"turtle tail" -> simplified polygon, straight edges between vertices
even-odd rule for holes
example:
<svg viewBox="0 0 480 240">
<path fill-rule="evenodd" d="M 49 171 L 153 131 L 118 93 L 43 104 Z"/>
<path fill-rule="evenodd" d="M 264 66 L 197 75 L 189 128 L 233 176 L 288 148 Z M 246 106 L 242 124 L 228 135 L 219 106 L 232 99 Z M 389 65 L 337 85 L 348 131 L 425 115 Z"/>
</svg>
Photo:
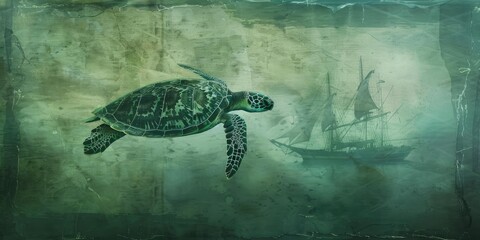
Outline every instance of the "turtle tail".
<svg viewBox="0 0 480 240">
<path fill-rule="evenodd" d="M 125 133 L 114 130 L 110 126 L 106 124 L 102 124 L 91 131 L 91 135 L 83 141 L 84 149 L 84 154 L 93 154 L 102 152 L 111 144 L 125 135 Z"/>
</svg>

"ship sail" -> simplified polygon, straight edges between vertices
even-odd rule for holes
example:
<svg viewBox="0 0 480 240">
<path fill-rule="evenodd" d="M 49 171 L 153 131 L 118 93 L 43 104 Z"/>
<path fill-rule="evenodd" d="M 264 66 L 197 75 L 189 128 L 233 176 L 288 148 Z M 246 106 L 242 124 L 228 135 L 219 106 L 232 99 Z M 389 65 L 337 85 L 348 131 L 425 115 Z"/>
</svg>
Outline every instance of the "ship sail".
<svg viewBox="0 0 480 240">
<path fill-rule="evenodd" d="M 310 140 L 313 129 L 316 123 L 320 120 L 320 125 L 323 132 L 327 131 L 332 130 L 336 127 L 336 118 L 333 109 L 333 98 L 336 94 L 331 94 L 331 91 L 329 74 L 327 72 L 327 79 L 328 87 L 327 89 L 328 97 L 325 103 L 319 108 L 317 106 L 318 99 L 314 98 L 314 101 L 306 105 L 310 108 L 302 109 L 303 115 L 300 111 L 298 115 L 303 116 L 299 122 L 295 124 L 292 129 L 278 138 L 288 138 L 289 144 L 294 144 L 299 143 L 306 142 Z"/>
<path fill-rule="evenodd" d="M 288 138 L 288 144 L 295 144 L 305 142 L 309 142 L 313 128 L 321 115 L 320 110 L 316 106 L 315 102 L 310 102 L 310 104 L 304 104 L 310 107 L 297 109 L 297 116 L 301 116 L 295 124 L 292 129 L 291 129 L 284 134 L 277 138 Z"/>
<path fill-rule="evenodd" d="M 336 123 L 336 120 L 335 115 L 333 111 L 333 97 L 336 95 L 334 94 L 332 95 L 330 95 L 325 104 L 322 110 L 322 115 L 321 128 L 323 132 L 324 132 L 331 129 L 335 127 Z"/>
<path fill-rule="evenodd" d="M 371 70 L 367 75 L 361 82 L 357 90 L 357 94 L 354 101 L 354 111 L 355 117 L 356 119 L 360 119 L 365 116 L 369 115 L 371 110 L 378 109 L 377 105 L 376 105 L 371 96 L 369 89 L 369 83 L 371 76 L 374 72 L 374 70 Z"/>
</svg>

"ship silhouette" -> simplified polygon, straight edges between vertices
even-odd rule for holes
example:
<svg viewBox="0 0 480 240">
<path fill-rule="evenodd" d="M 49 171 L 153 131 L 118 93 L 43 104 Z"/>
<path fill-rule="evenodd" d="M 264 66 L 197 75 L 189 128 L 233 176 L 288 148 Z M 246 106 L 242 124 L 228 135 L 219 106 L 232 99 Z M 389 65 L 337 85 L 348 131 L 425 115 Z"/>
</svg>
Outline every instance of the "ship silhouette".
<svg viewBox="0 0 480 240">
<path fill-rule="evenodd" d="M 275 145 L 287 151 L 294 152 L 301 156 L 304 164 L 312 164 L 326 162 L 340 162 L 343 160 L 353 160 L 365 163 L 376 163 L 395 162 L 404 160 L 414 148 L 407 145 L 396 146 L 391 144 L 392 140 L 386 139 L 385 133 L 387 132 L 390 112 L 385 112 L 383 108 L 384 103 L 381 88 L 379 88 L 381 102 L 378 106 L 372 98 L 369 86 L 374 70 L 369 71 L 365 78 L 363 75 L 362 59 L 360 57 L 360 69 L 359 73 L 360 81 L 355 94 L 351 100 L 349 106 L 353 105 L 353 109 L 346 110 L 345 114 L 353 115 L 354 119 L 352 121 L 343 123 L 338 121 L 337 117 L 334 110 L 334 102 L 336 93 L 332 93 L 332 89 L 330 81 L 330 77 L 328 73 L 326 78 L 327 88 L 327 97 L 323 104 L 318 102 L 312 106 L 317 107 L 321 111 L 314 111 L 314 115 L 308 117 L 314 124 L 307 125 L 298 124 L 277 139 L 269 140 Z M 326 138 L 324 148 L 299 147 L 294 145 L 303 142 L 309 142 L 311 139 L 313 125 L 319 122 L 322 132 Z M 361 137 L 352 137 L 350 131 L 354 126 L 357 130 L 359 127 L 363 133 Z M 284 143 L 279 140 L 283 138 L 288 138 L 288 142 Z M 378 84 L 385 83 L 381 79 Z"/>
</svg>

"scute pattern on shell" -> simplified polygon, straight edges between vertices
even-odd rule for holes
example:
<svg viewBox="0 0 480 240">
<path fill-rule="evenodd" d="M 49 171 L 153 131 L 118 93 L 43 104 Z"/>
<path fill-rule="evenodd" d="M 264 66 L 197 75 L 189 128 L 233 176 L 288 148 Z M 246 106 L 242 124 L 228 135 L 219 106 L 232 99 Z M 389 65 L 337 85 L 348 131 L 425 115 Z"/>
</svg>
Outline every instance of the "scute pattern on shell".
<svg viewBox="0 0 480 240">
<path fill-rule="evenodd" d="M 131 135 L 152 137 L 181 136 L 201 132 L 209 129 L 216 125 L 218 116 L 223 113 L 224 109 L 228 106 L 230 93 L 224 84 L 215 81 L 199 80 L 187 80 L 181 79 L 151 84 L 134 91 L 114 101 L 103 108 L 97 110 L 93 113 L 107 123 L 113 128 Z"/>
</svg>

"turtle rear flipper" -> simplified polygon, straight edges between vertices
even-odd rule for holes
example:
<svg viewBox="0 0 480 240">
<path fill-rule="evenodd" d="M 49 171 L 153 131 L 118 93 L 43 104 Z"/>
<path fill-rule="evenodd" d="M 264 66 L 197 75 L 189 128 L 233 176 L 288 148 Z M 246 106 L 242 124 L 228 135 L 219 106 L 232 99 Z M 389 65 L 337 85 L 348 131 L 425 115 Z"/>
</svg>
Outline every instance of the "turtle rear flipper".
<svg viewBox="0 0 480 240">
<path fill-rule="evenodd" d="M 214 81 L 224 84 L 226 84 L 223 81 L 215 77 L 209 75 L 200 70 L 189 66 L 184 64 L 178 64 L 179 66 L 183 68 L 191 71 L 207 80 Z"/>
<path fill-rule="evenodd" d="M 84 154 L 93 154 L 97 153 L 102 152 L 111 144 L 115 141 L 124 136 L 125 136 L 125 133 L 114 130 L 110 126 L 106 124 L 102 124 L 91 131 L 91 135 L 83 141 L 84 149 Z"/>
<path fill-rule="evenodd" d="M 96 116 L 93 116 L 89 118 L 84 120 L 85 123 L 88 123 L 100 120 L 100 118 Z"/>
<path fill-rule="evenodd" d="M 227 141 L 227 152 L 228 158 L 226 168 L 226 174 L 227 178 L 231 178 L 236 172 L 240 166 L 242 160 L 244 155 L 247 150 L 247 143 L 246 124 L 244 120 L 240 116 L 233 114 L 228 114 L 224 125 Z"/>
</svg>

